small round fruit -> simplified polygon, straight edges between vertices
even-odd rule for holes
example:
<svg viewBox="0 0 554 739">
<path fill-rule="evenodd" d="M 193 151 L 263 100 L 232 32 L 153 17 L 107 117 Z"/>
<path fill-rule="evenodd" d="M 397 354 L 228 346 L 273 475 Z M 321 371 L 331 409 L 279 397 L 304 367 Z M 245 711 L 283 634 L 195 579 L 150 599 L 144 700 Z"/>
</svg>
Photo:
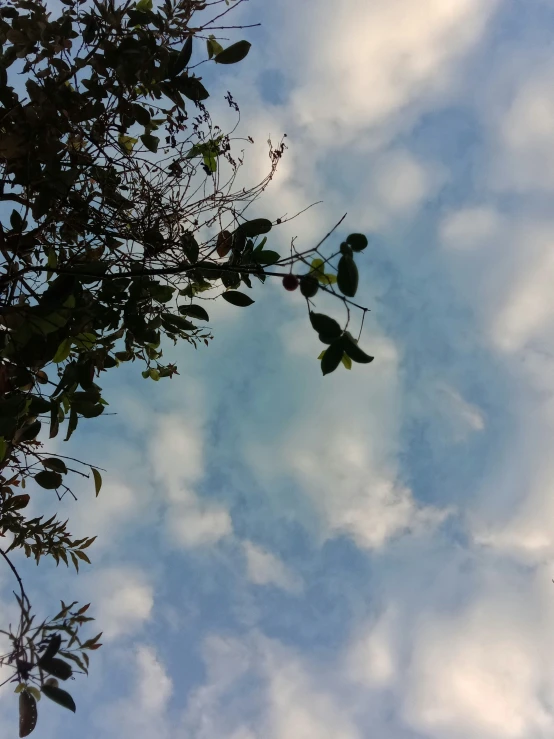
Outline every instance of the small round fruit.
<svg viewBox="0 0 554 739">
<path fill-rule="evenodd" d="M 310 275 L 305 275 L 301 278 L 300 285 L 300 289 L 303 296 L 307 298 L 311 298 L 314 297 L 318 290 L 319 286 L 318 279 Z"/>
<path fill-rule="evenodd" d="M 299 284 L 299 280 L 294 274 L 289 274 L 284 276 L 283 280 L 283 284 L 284 288 L 288 291 L 292 291 L 296 290 Z"/>
</svg>

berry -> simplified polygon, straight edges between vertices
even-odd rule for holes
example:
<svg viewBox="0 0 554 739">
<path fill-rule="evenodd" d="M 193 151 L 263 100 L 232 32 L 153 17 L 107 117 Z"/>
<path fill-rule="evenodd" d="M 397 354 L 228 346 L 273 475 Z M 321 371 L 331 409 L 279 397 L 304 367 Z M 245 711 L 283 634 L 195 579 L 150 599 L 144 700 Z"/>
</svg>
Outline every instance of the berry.
<svg viewBox="0 0 554 739">
<path fill-rule="evenodd" d="M 284 288 L 288 291 L 293 291 L 297 289 L 299 282 L 298 278 L 294 274 L 289 274 L 284 276 L 283 280 L 283 284 Z"/>
</svg>

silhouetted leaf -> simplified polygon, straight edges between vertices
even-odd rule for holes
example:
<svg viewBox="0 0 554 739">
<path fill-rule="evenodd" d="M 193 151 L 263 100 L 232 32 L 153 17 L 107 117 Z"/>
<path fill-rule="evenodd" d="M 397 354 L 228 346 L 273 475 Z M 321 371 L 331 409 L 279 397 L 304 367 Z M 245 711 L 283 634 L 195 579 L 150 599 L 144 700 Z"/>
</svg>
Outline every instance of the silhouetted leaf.
<svg viewBox="0 0 554 739">
<path fill-rule="evenodd" d="M 224 299 L 229 303 L 235 306 L 242 307 L 246 307 L 256 302 L 247 295 L 237 291 L 227 291 L 222 294 L 223 299 Z"/>
<path fill-rule="evenodd" d="M 57 489 L 63 482 L 61 474 L 57 472 L 51 471 L 42 471 L 34 475 L 35 482 L 45 489 Z"/>
<path fill-rule="evenodd" d="M 230 46 L 217 54 L 214 58 L 214 62 L 221 64 L 233 64 L 239 62 L 245 58 L 249 52 L 251 45 L 248 41 L 242 40 Z"/>
<path fill-rule="evenodd" d="M 77 710 L 73 699 L 69 693 L 58 687 L 47 684 L 42 685 L 42 693 L 52 701 L 74 712 Z"/>
</svg>

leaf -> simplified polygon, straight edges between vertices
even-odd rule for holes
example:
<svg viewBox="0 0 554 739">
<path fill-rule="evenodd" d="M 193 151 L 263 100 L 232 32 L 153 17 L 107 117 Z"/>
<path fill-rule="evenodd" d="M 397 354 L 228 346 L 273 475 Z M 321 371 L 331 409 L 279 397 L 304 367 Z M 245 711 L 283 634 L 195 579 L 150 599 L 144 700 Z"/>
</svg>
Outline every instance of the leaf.
<svg viewBox="0 0 554 739">
<path fill-rule="evenodd" d="M 248 41 L 243 40 L 239 41 L 215 55 L 214 60 L 216 63 L 223 64 L 232 64 L 242 61 L 248 54 L 252 45 Z"/>
<path fill-rule="evenodd" d="M 223 51 L 223 47 L 220 45 L 212 34 L 207 40 L 207 46 L 208 56 L 211 60 L 213 56 L 218 54 Z"/>
<path fill-rule="evenodd" d="M 34 697 L 37 702 L 41 700 L 41 695 L 40 691 L 36 688 L 32 686 L 27 686 L 27 691 Z"/>
<path fill-rule="evenodd" d="M 22 217 L 17 210 L 13 209 L 10 218 L 10 224 L 13 230 L 18 231 L 22 231 L 25 226 L 25 222 Z"/>
<path fill-rule="evenodd" d="M 252 254 L 252 258 L 256 263 L 264 265 L 272 265 L 276 263 L 281 259 L 280 255 L 276 252 L 271 250 L 264 250 L 260 251 L 257 251 Z"/>
<path fill-rule="evenodd" d="M 27 690 L 22 690 L 19 695 L 19 737 L 26 737 L 30 735 L 36 726 L 38 715 L 35 697 Z"/>
<path fill-rule="evenodd" d="M 56 472 L 52 471 L 42 471 L 33 476 L 35 480 L 43 489 L 57 489 L 63 482 L 61 473 Z"/>
<path fill-rule="evenodd" d="M 30 500 L 30 496 L 27 494 L 17 495 L 13 496 L 10 500 L 10 506 L 11 510 L 21 510 L 25 508 L 29 504 Z"/>
<path fill-rule="evenodd" d="M 361 252 L 366 248 L 368 244 L 368 240 L 366 236 L 362 234 L 355 233 L 349 235 L 346 240 L 346 243 L 351 247 L 353 251 L 357 252 Z"/>
<path fill-rule="evenodd" d="M 209 93 L 198 78 L 182 75 L 176 79 L 179 82 L 178 89 L 188 98 L 196 102 L 205 100 L 209 97 Z"/>
<path fill-rule="evenodd" d="M 78 423 L 78 414 L 75 408 L 71 408 L 69 419 L 68 427 L 66 436 L 65 441 L 68 441 L 72 434 L 76 428 Z"/>
<path fill-rule="evenodd" d="M 161 313 L 162 322 L 167 330 L 173 330 L 177 329 L 185 331 L 192 331 L 197 329 L 196 326 L 182 316 L 175 315 L 170 313 Z"/>
<path fill-rule="evenodd" d="M 349 256 L 343 255 L 339 261 L 337 279 L 338 286 L 341 292 L 348 297 L 354 297 L 356 293 L 358 285 L 358 270 L 353 258 Z"/>
<path fill-rule="evenodd" d="M 157 153 L 160 138 L 147 133 L 140 136 L 141 141 L 148 150 L 154 153 Z"/>
<path fill-rule="evenodd" d="M 337 276 L 331 273 L 326 273 L 322 276 L 324 277 L 321 279 L 322 284 L 332 285 L 333 284 L 337 283 Z"/>
<path fill-rule="evenodd" d="M 91 468 L 94 480 L 96 496 L 97 497 L 101 489 L 102 485 L 102 478 L 100 473 L 97 469 L 93 468 Z"/>
<path fill-rule="evenodd" d="M 252 238 L 269 232 L 272 228 L 272 224 L 270 220 L 262 218 L 244 222 L 238 227 L 237 231 L 240 231 L 242 235 Z"/>
<path fill-rule="evenodd" d="M 343 348 L 340 340 L 336 340 L 329 346 L 321 360 L 321 368 L 324 376 L 331 373 L 336 370 L 340 363 L 343 355 Z"/>
<path fill-rule="evenodd" d="M 74 712 L 77 710 L 73 699 L 69 693 L 58 687 L 52 685 L 44 684 L 42 687 L 42 693 L 48 698 L 54 702 Z"/>
<path fill-rule="evenodd" d="M 61 635 L 58 633 L 52 635 L 48 644 L 41 659 L 49 660 L 53 658 L 58 652 L 61 646 L 62 640 Z"/>
<path fill-rule="evenodd" d="M 54 677 L 64 681 L 68 679 L 72 676 L 72 669 L 70 664 L 56 657 L 50 659 L 46 659 L 44 658 L 39 659 L 38 663 L 41 669 Z"/>
<path fill-rule="evenodd" d="M 320 335 L 320 339 L 323 340 L 322 337 L 328 338 L 332 340 L 339 337 L 343 331 L 337 321 L 323 314 L 310 312 L 310 320 L 313 328 Z"/>
<path fill-rule="evenodd" d="M 242 307 L 246 307 L 256 302 L 247 295 L 238 291 L 231 290 L 223 293 L 222 296 L 227 302 L 235 306 Z"/>
<path fill-rule="evenodd" d="M 4 437 L 2 435 L 0 438 L 0 461 L 1 463 L 4 459 L 8 450 L 8 444 Z"/>
<path fill-rule="evenodd" d="M 209 316 L 205 309 L 198 305 L 192 304 L 190 305 L 180 306 L 178 310 L 182 315 L 189 316 L 195 319 L 200 320 L 209 321 Z"/>
<path fill-rule="evenodd" d="M 341 360 L 343 365 L 347 370 L 351 370 L 352 368 L 352 361 L 350 357 L 345 353 L 344 353 Z"/>
<path fill-rule="evenodd" d="M 141 12 L 147 12 L 152 10 L 153 6 L 153 0 L 139 0 L 136 5 L 136 9 Z"/>
<path fill-rule="evenodd" d="M 368 355 L 360 349 L 356 341 L 349 332 L 345 332 L 341 339 L 343 348 L 346 353 L 354 362 L 361 363 L 370 363 L 375 358 Z"/>
<path fill-rule="evenodd" d="M 135 144 L 137 143 L 138 139 L 133 137 L 121 134 L 118 138 L 118 142 L 122 150 L 126 153 L 131 153 Z"/>
<path fill-rule="evenodd" d="M 192 53 L 193 38 L 191 34 L 186 40 L 171 69 L 172 77 L 179 74 L 188 66 Z"/>
<path fill-rule="evenodd" d="M 70 338 L 65 338 L 60 344 L 52 360 L 55 363 L 60 363 L 64 361 L 69 356 L 71 349 L 71 343 L 72 343 Z"/>
<path fill-rule="evenodd" d="M 223 231 L 218 234 L 216 245 L 217 255 L 222 258 L 226 256 L 230 252 L 232 245 L 232 234 L 228 231 Z"/>
<path fill-rule="evenodd" d="M 67 468 L 65 464 L 61 459 L 55 458 L 50 458 L 42 460 L 43 466 L 47 468 L 63 474 L 67 474 Z"/>
</svg>

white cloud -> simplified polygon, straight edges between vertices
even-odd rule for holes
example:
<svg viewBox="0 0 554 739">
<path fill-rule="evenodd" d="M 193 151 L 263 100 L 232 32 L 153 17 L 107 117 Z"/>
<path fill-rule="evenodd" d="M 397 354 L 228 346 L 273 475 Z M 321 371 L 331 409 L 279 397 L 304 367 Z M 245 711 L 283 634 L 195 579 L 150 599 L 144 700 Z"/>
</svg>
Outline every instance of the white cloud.
<svg viewBox="0 0 554 739">
<path fill-rule="evenodd" d="M 455 250 L 471 250 L 491 247 L 493 242 L 497 242 L 502 235 L 502 218 L 493 208 L 485 206 L 476 206 L 455 211 L 446 216 L 440 226 L 440 240 L 447 248 Z"/>
<path fill-rule="evenodd" d="M 203 546 L 214 545 L 222 538 L 232 533 L 232 522 L 228 510 L 221 504 L 202 500 L 197 494 L 194 488 L 204 475 L 204 430 L 201 417 L 195 421 L 184 421 L 180 416 L 168 414 L 159 417 L 155 427 L 154 439 L 150 448 L 150 457 L 155 476 L 164 486 L 167 502 L 165 517 L 165 523 L 170 539 L 174 545 L 188 549 Z"/>
<path fill-rule="evenodd" d="M 152 586 L 148 583 L 142 572 L 134 568 L 114 567 L 109 569 L 99 570 L 94 574 L 84 578 L 82 587 L 87 599 L 94 603 L 95 617 L 102 626 L 103 638 L 110 640 L 136 633 L 150 617 L 154 602 Z"/>
<path fill-rule="evenodd" d="M 554 729 L 554 720 L 548 705 L 554 695 L 543 681 L 546 675 L 541 657 L 541 641 L 545 632 L 537 634 L 535 630 L 541 621 L 527 604 L 518 603 L 520 595 L 503 593 L 501 589 L 493 586 L 494 596 L 478 598 L 473 605 L 460 614 L 428 616 L 416 638 L 411 664 L 408 674 L 404 716 L 412 726 L 432 737 L 459 737 L 478 736 L 484 739 L 515 739 L 550 735 Z M 533 606 L 540 605 L 533 599 Z"/>
<path fill-rule="evenodd" d="M 297 593 L 302 590 L 302 581 L 297 575 L 284 565 L 282 561 L 274 555 L 261 547 L 255 545 L 251 542 L 245 540 L 243 547 L 247 563 L 247 575 L 249 580 L 253 583 L 259 585 L 269 585 L 271 584 L 290 592 Z"/>
<path fill-rule="evenodd" d="M 223 505 L 205 503 L 193 496 L 189 503 L 172 506 L 167 513 L 166 520 L 167 529 L 173 543 L 186 549 L 204 546 L 214 545 L 223 538 L 231 534 L 233 530 L 231 518 L 227 509 Z"/>
<path fill-rule="evenodd" d="M 134 680 L 131 695 L 105 707 L 95 717 L 95 723 L 102 728 L 104 736 L 132 736 L 138 739 L 150 739 L 154 736 L 160 739 L 169 739 L 171 734 L 167 716 L 168 706 L 173 690 L 172 681 L 153 647 L 140 643 L 132 652 L 132 673 Z"/>
<path fill-rule="evenodd" d="M 469 50 L 480 37 L 487 21 L 497 6 L 494 0 L 484 3 L 473 0 L 425 0 L 416 5 L 410 0 L 382 0 L 370 3 L 359 0 L 338 0 L 328 12 L 310 1 L 294 8 L 295 23 L 290 25 L 284 57 L 290 61 L 292 82 L 297 86 L 293 94 L 292 111 L 301 123 L 310 127 L 311 133 L 328 142 L 343 143 L 343 135 L 357 136 L 363 131 L 366 144 L 368 139 L 368 127 L 392 122 L 392 128 L 397 130 L 403 124 L 401 112 L 408 105 L 437 94 L 447 94 L 452 84 L 453 63 Z M 332 17 L 333 32 L 329 35 L 328 23 Z"/>
<path fill-rule="evenodd" d="M 363 685 L 369 689 L 383 688 L 392 684 L 398 677 L 397 672 L 398 668 L 395 650 L 396 632 L 398 628 L 394 609 L 390 608 L 375 622 L 365 626 L 353 639 L 346 654 L 345 665 L 345 674 L 352 680 Z"/>
</svg>

